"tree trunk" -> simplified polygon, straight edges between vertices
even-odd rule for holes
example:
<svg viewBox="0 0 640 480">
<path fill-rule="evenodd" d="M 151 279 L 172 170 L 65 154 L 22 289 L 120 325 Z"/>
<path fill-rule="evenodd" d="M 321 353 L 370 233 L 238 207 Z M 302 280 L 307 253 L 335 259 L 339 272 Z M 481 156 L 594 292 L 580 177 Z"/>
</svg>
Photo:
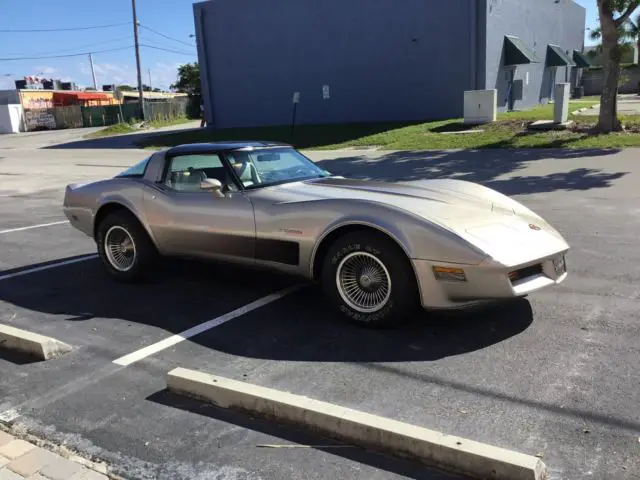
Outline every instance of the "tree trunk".
<svg viewBox="0 0 640 480">
<path fill-rule="evenodd" d="M 598 130 L 602 132 L 610 132 L 620 130 L 621 126 L 616 114 L 617 88 L 619 76 L 619 69 L 621 57 L 621 53 L 618 44 L 618 34 L 613 17 L 613 12 L 604 10 L 602 0 L 598 0 L 598 4 L 600 8 L 600 15 L 603 55 L 602 57 L 604 66 L 604 82 L 601 97 L 600 110 L 598 126 Z"/>
<path fill-rule="evenodd" d="M 619 62 L 609 57 L 605 57 L 604 72 L 604 82 L 600 105 L 600 110 L 598 127 L 599 131 L 606 132 L 610 132 L 620 130 L 621 126 L 616 114 L 617 91 L 619 76 Z"/>
</svg>

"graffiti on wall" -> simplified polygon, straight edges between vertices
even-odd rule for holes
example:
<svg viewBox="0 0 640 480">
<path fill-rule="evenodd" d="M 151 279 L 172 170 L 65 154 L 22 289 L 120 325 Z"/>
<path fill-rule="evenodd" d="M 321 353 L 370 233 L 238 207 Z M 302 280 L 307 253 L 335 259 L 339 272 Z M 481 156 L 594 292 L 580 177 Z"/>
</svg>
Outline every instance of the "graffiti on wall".
<svg viewBox="0 0 640 480">
<path fill-rule="evenodd" d="M 32 96 L 27 97 L 25 96 L 23 103 L 23 107 L 26 109 L 40 109 L 53 108 L 52 98 L 44 96 L 40 97 L 30 97 Z"/>
<path fill-rule="evenodd" d="M 42 129 L 42 128 L 51 129 L 56 129 L 56 121 L 54 115 L 45 109 L 41 109 L 39 110 L 25 110 L 25 119 L 27 130 Z"/>
</svg>

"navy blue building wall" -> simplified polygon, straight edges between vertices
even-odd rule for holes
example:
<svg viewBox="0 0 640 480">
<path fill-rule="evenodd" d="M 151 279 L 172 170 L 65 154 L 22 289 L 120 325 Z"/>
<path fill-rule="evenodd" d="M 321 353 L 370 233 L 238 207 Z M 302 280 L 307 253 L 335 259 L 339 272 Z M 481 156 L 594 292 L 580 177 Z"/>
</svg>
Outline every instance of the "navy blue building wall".
<svg viewBox="0 0 640 480">
<path fill-rule="evenodd" d="M 293 92 L 301 92 L 296 120 L 300 124 L 358 122 L 403 121 L 462 117 L 463 112 L 463 91 L 473 89 L 497 89 L 499 110 L 506 109 L 511 73 L 504 65 L 504 35 L 516 35 L 536 54 L 540 63 L 518 66 L 515 72 L 516 85 L 521 79 L 522 97 L 515 100 L 514 108 L 527 108 L 549 99 L 554 84 L 575 77 L 564 68 L 553 69 L 545 67 L 548 44 L 557 44 L 571 56 L 574 49 L 582 51 L 586 10 L 570 0 L 401 0 L 279 0 L 273 3 L 259 0 L 211 0 L 194 4 L 194 12 L 205 114 L 209 124 L 218 128 L 290 124 Z M 329 86 L 330 100 L 323 99 L 323 85 Z"/>
<path fill-rule="evenodd" d="M 558 67 L 553 79 L 553 69 L 545 67 L 548 43 L 560 46 L 571 58 L 574 50 L 583 51 L 586 12 L 584 8 L 569 0 L 486 0 L 486 88 L 497 88 L 499 110 L 506 110 L 507 104 L 509 79 L 510 75 L 507 69 L 502 67 L 504 35 L 514 35 L 520 38 L 536 55 L 540 62 L 516 67 L 515 80 L 522 80 L 522 99 L 515 101 L 514 108 L 518 109 L 530 107 L 539 103 L 545 103 L 549 100 L 554 83 L 570 82 L 572 78 L 570 68 Z"/>
<path fill-rule="evenodd" d="M 456 117 L 462 114 L 463 92 L 484 83 L 484 50 L 478 51 L 476 44 L 479 38 L 484 40 L 484 28 L 478 29 L 477 12 L 485 13 L 485 0 L 337 0 L 212 0 L 193 5 L 205 108 L 208 123 L 218 128 L 289 124 L 291 120 L 293 92 L 301 92 L 297 116 L 299 123 L 402 121 Z M 323 85 L 329 85 L 330 100 L 323 100 Z"/>
</svg>

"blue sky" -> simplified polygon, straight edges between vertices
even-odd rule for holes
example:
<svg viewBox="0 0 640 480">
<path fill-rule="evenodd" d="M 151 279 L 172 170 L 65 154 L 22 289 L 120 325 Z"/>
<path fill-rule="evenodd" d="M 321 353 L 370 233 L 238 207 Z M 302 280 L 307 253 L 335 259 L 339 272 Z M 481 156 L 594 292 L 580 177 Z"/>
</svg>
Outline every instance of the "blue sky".
<svg viewBox="0 0 640 480">
<path fill-rule="evenodd" d="M 109 52 L 99 51 L 133 46 L 133 27 L 130 23 L 109 28 L 56 32 L 0 32 L 0 58 L 29 57 L 47 57 L 42 59 L 0 61 L 0 89 L 13 88 L 15 79 L 28 75 L 42 74 L 65 81 L 71 80 L 82 86 L 92 86 L 88 55 L 54 59 L 53 56 L 93 51 L 93 60 L 98 86 L 114 83 L 136 84 L 135 54 L 133 48 Z M 175 80 L 177 65 L 198 60 L 193 38 L 188 37 L 194 32 L 192 6 L 194 0 L 137 0 L 138 19 L 141 25 L 148 28 L 140 27 L 140 44 L 176 51 L 172 52 L 141 46 L 141 60 L 144 83 L 149 84 L 149 69 L 152 87 L 167 88 Z M 1 13 L 0 30 L 68 28 L 115 24 L 131 22 L 131 0 L 110 0 L 106 1 L 68 0 L 57 1 L 45 0 L 4 0 Z M 597 22 L 596 0 L 575 0 L 587 9 L 587 27 L 592 26 Z M 154 30 L 174 39 L 165 38 L 147 29 Z"/>
<path fill-rule="evenodd" d="M 574 0 L 586 9 L 586 27 L 588 28 L 598 26 L 598 12 L 596 0 Z M 585 32 L 585 45 L 591 45 L 596 43 L 588 38 L 588 33 L 590 32 Z"/>
<path fill-rule="evenodd" d="M 0 88 L 14 88 L 13 81 L 26 75 L 45 74 L 43 76 L 75 81 L 78 85 L 92 86 L 88 55 L 64 58 L 53 58 L 51 56 L 93 51 L 93 61 L 98 85 L 114 83 L 137 84 L 133 36 L 131 0 L 110 0 L 106 1 L 68 0 L 56 1 L 47 0 L 1 1 L 0 30 L 68 28 L 129 23 L 121 26 L 87 30 L 55 32 L 8 33 L 0 31 L 0 58 L 29 57 L 49 57 L 43 59 L 0 61 Z M 142 25 L 179 41 L 171 40 L 140 26 L 140 43 L 179 52 L 175 53 L 141 46 L 141 62 L 144 83 L 149 84 L 149 70 L 151 70 L 151 86 L 165 88 L 175 81 L 177 66 L 183 63 L 197 61 L 195 39 L 188 36 L 194 33 L 193 0 L 137 0 L 138 21 Z M 124 47 L 132 47 L 119 51 L 97 53 L 101 51 Z"/>
</svg>

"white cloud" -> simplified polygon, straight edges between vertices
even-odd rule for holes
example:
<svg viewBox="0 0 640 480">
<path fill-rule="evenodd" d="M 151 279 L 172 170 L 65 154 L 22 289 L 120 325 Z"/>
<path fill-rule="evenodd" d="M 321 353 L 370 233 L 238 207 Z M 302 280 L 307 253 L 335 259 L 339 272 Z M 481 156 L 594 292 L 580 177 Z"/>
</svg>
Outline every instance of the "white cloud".
<svg viewBox="0 0 640 480">
<path fill-rule="evenodd" d="M 94 63 L 93 66 L 96 77 L 96 81 L 99 89 L 102 85 L 109 84 L 128 84 L 133 85 L 137 82 L 135 69 L 130 68 L 128 64 Z M 79 68 L 87 83 L 93 84 L 91 69 L 89 63 L 80 63 Z"/>
<path fill-rule="evenodd" d="M 0 90 L 6 90 L 15 89 L 15 78 L 3 76 L 0 76 Z"/>
<path fill-rule="evenodd" d="M 57 72 L 57 69 L 54 68 L 50 66 L 38 66 L 34 68 L 36 71 L 45 75 L 49 75 L 53 74 Z"/>
<path fill-rule="evenodd" d="M 98 87 L 107 84 L 126 84 L 137 87 L 137 74 L 135 66 L 131 66 L 127 64 L 99 63 L 94 63 L 94 70 Z M 142 81 L 145 85 L 149 84 L 149 69 L 151 74 L 151 86 L 154 88 L 168 89 L 170 85 L 177 80 L 177 71 L 181 63 L 170 63 L 158 62 L 149 66 L 143 65 L 142 76 Z M 78 83 L 83 82 L 91 85 L 93 84 L 90 65 L 87 61 L 78 64 L 78 68 L 82 78 L 73 78 Z"/>
<path fill-rule="evenodd" d="M 64 82 L 68 81 L 72 81 L 68 75 L 64 75 L 65 72 L 61 72 L 54 67 L 41 65 L 28 68 L 26 71 L 32 72 L 28 75 L 39 75 L 41 78 L 48 79 L 52 78 L 59 79 Z M 0 76 L 0 90 L 15 89 L 15 80 L 23 79 L 25 77 L 21 75 L 13 75 L 9 76 Z"/>
<path fill-rule="evenodd" d="M 152 87 L 157 88 L 168 89 L 170 85 L 177 80 L 177 73 L 178 67 L 182 64 L 178 63 L 170 64 L 159 62 L 150 68 L 151 72 L 151 77 Z M 149 79 L 148 72 L 145 72 L 148 74 L 143 78 L 147 79 L 144 83 L 148 83 Z"/>
<path fill-rule="evenodd" d="M 93 67 L 96 74 L 105 75 L 114 74 L 112 73 L 124 74 L 128 73 L 129 68 L 128 65 L 118 65 L 106 63 L 94 63 Z M 91 71 L 90 64 L 86 63 L 80 63 L 80 69 L 83 74 L 91 75 Z"/>
<path fill-rule="evenodd" d="M 115 73 L 120 74 L 124 74 L 128 73 L 128 65 L 121 65 L 123 66 L 111 64 L 105 63 L 107 64 L 94 64 L 94 68 L 95 68 L 97 73 L 99 70 L 101 74 L 111 74 Z"/>
</svg>

